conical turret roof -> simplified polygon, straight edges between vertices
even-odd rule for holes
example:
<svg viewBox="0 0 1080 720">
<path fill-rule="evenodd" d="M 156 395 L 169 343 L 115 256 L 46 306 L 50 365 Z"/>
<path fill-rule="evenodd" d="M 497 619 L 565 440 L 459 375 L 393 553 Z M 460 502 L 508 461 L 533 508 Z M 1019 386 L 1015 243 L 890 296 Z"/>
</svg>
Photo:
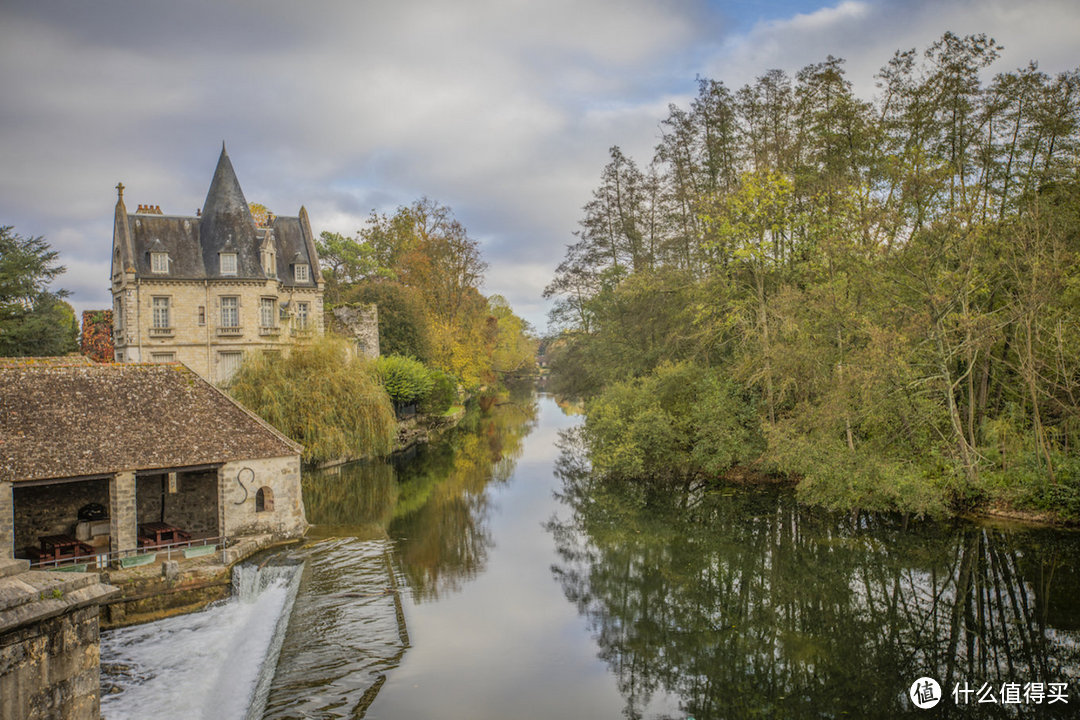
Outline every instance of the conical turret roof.
<svg viewBox="0 0 1080 720">
<path fill-rule="evenodd" d="M 254 257 L 256 226 L 223 142 L 217 166 L 204 204 L 200 221 L 200 239 L 202 246 L 205 267 L 209 276 L 220 276 L 219 252 L 238 252 L 237 274 L 242 277 L 256 277 L 262 274 L 258 259 Z"/>
</svg>

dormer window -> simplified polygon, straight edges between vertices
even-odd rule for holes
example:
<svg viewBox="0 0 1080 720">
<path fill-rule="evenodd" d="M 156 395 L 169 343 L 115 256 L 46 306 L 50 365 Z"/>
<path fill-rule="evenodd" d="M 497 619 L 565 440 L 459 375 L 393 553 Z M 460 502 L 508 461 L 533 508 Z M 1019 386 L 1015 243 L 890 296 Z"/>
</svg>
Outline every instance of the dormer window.
<svg viewBox="0 0 1080 720">
<path fill-rule="evenodd" d="M 161 274 L 168 273 L 169 258 L 167 253 L 163 252 L 150 252 L 151 264 L 151 272 Z"/>
<path fill-rule="evenodd" d="M 265 275 L 270 278 L 274 278 L 277 276 L 276 269 L 276 255 L 272 252 L 264 252 L 263 255 Z"/>
<path fill-rule="evenodd" d="M 306 264 L 296 264 L 294 267 L 294 278 L 296 282 L 307 282 L 309 279 L 309 266 Z"/>
<path fill-rule="evenodd" d="M 220 265 L 220 271 L 222 275 L 230 275 L 235 276 L 237 273 L 237 253 L 219 253 Z"/>
</svg>

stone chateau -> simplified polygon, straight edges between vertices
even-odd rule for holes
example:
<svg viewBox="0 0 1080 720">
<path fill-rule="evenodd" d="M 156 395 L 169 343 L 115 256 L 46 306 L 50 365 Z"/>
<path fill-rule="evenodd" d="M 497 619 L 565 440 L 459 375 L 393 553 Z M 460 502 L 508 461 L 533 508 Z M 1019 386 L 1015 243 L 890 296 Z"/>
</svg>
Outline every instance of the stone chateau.
<svg viewBox="0 0 1080 720">
<path fill-rule="evenodd" d="M 118 183 L 113 236 L 111 281 L 115 362 L 181 362 L 209 381 L 220 384 L 226 382 L 239 366 L 247 350 L 279 351 L 295 339 L 323 333 L 323 282 L 313 236 L 306 210 L 302 206 L 297 217 L 268 216 L 263 224 L 254 220 L 224 145 L 201 212 L 195 216 L 165 215 L 158 206 L 140 205 L 135 213 L 128 213 L 123 196 L 124 185 Z"/>
</svg>

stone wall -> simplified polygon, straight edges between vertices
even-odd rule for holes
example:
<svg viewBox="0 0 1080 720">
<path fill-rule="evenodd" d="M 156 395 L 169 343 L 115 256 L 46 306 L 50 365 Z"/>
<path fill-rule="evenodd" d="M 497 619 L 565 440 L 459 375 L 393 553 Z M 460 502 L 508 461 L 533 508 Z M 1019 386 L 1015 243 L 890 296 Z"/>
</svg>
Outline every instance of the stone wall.
<svg viewBox="0 0 1080 720">
<path fill-rule="evenodd" d="M 114 285 L 114 325 L 115 343 L 121 362 L 151 362 L 173 360 L 183 363 L 207 380 L 220 384 L 229 379 L 222 353 L 258 350 L 282 350 L 296 339 L 321 334 L 323 330 L 323 299 L 321 290 L 314 288 L 293 288 L 284 286 L 276 280 L 190 281 L 171 279 L 151 280 L 143 279 L 136 288 Z M 275 318 L 277 328 L 261 328 L 260 303 L 262 298 L 275 298 L 279 308 L 287 302 L 292 312 L 298 302 L 308 302 L 308 329 L 293 328 L 293 320 Z M 225 334 L 221 330 L 221 297 L 236 296 L 239 301 L 239 329 Z M 151 330 L 154 297 L 169 298 L 170 330 L 166 333 Z"/>
<path fill-rule="evenodd" d="M 168 493 L 168 478 L 167 474 L 139 475 L 137 481 L 137 517 L 139 523 L 160 521 L 162 517 L 162 505 L 164 501 L 164 522 L 174 525 L 199 536 L 218 536 L 218 502 L 217 471 L 210 470 L 190 473 L 178 473 L 176 493 Z"/>
<path fill-rule="evenodd" d="M 202 564 L 197 561 L 180 561 L 180 572 L 173 577 L 168 577 L 162 572 L 152 572 L 160 566 L 153 565 L 131 570 L 111 570 L 102 576 L 104 580 L 121 591 L 101 606 L 100 625 L 105 629 L 153 621 L 174 615 L 200 610 L 210 603 L 227 598 L 231 590 L 231 568 L 218 563 Z"/>
<path fill-rule="evenodd" d="M 230 462 L 222 466 L 219 471 L 220 484 L 219 511 L 224 534 L 230 538 L 246 534 L 270 533 L 278 538 L 299 537 L 307 528 L 302 498 L 300 456 L 294 455 L 288 457 Z M 256 496 L 259 488 L 270 488 L 273 499 L 273 510 L 256 511 Z"/>
<path fill-rule="evenodd" d="M 75 534 L 75 527 L 79 508 L 89 503 L 97 503 L 109 508 L 108 480 L 101 479 L 28 487 L 15 485 L 13 494 L 14 500 L 14 545 L 17 555 L 25 557 L 24 548 L 38 546 L 38 537 L 43 535 L 62 534 Z M 0 492 L 0 510 L 2 510 L 4 493 Z"/>
<path fill-rule="evenodd" d="M 349 305 L 335 307 L 332 312 L 336 329 L 338 329 L 355 342 L 358 351 L 362 356 L 373 359 L 379 357 L 380 351 L 378 323 L 378 312 L 376 304 L 364 304 L 355 306 Z"/>
<path fill-rule="evenodd" d="M 96 575 L 80 573 L 24 572 L 0 578 L 0 718 L 7 720 L 100 720 L 99 633 L 99 603 L 115 592 L 115 588 L 100 584 Z"/>
<path fill-rule="evenodd" d="M 98 607 L 87 608 L 22 629 L 0 640 L 0 717 L 12 720 L 51 719 L 99 719 L 100 696 Z"/>
</svg>

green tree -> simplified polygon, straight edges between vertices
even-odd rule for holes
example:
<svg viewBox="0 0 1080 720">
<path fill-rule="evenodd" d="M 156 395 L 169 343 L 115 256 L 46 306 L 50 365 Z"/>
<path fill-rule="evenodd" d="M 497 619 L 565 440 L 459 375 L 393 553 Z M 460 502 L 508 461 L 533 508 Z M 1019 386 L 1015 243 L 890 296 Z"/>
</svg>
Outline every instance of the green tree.
<svg viewBox="0 0 1080 720">
<path fill-rule="evenodd" d="M 16 234 L 11 226 L 0 227 L 0 356 L 46 356 L 61 355 L 77 350 L 78 325 L 72 306 L 61 300 L 69 294 L 66 290 L 50 291 L 48 286 L 66 270 L 56 262 L 58 255 L 42 237 L 28 238 Z"/>
<path fill-rule="evenodd" d="M 385 355 L 378 358 L 375 364 L 375 369 L 385 390 L 395 405 L 402 406 L 417 402 L 425 398 L 433 388 L 435 379 L 427 368 L 416 359 L 394 355 Z"/>
<path fill-rule="evenodd" d="M 331 307 L 338 305 L 350 286 L 374 277 L 389 277 L 393 274 L 389 269 L 379 266 L 373 246 L 336 233 L 323 231 L 316 243 L 326 287 L 325 291 L 327 304 Z"/>
<path fill-rule="evenodd" d="M 343 290 L 342 298 L 345 303 L 373 303 L 378 307 L 380 352 L 385 355 L 401 355 L 415 358 L 428 364 L 432 357 L 430 330 L 423 299 L 416 290 L 395 281 L 383 280 L 364 280 Z"/>
<path fill-rule="evenodd" d="M 1080 146 L 1080 70 L 1049 77 L 1034 65 L 982 81 L 1001 48 L 986 36 L 945 34 L 924 51 L 898 51 L 879 73 L 880 94 L 873 104 L 856 97 L 837 57 L 806 66 L 793 76 L 774 69 L 733 93 L 717 81 L 700 79 L 698 96 L 685 108 L 671 106 L 647 173 L 614 147 L 576 235 L 545 294 L 555 299 L 548 350 L 554 389 L 612 401 L 593 405 L 590 414 L 609 412 L 616 387 L 628 402 L 623 430 L 661 416 L 632 397 L 667 363 L 690 363 L 704 374 L 720 367 L 747 399 L 755 398 L 769 446 L 763 457 L 775 470 L 799 477 L 802 500 L 836 507 L 889 508 L 928 513 L 994 498 L 1038 509 L 1080 507 L 1080 464 L 1074 459 L 1080 439 L 1080 279 L 1080 220 L 1075 159 Z M 652 424 L 658 453 L 691 409 L 682 409 Z"/>
<path fill-rule="evenodd" d="M 511 307 L 503 296 L 493 295 L 488 298 L 489 310 L 497 325 L 495 345 L 492 358 L 492 369 L 501 375 L 511 375 L 531 372 L 534 368 L 537 351 L 537 342 L 531 335 L 531 328 L 528 323 L 514 314 Z"/>
<path fill-rule="evenodd" d="M 742 395 L 736 385 L 718 371 L 686 363 L 672 364 L 664 363 L 649 375 L 638 380 L 615 383 L 588 404 L 585 436 L 590 440 L 590 459 L 594 468 L 602 475 L 617 480 L 635 480 L 645 475 L 661 481 L 677 481 L 702 475 L 715 476 L 724 474 L 736 464 L 754 459 L 763 447 L 760 428 L 752 402 Z"/>
</svg>

